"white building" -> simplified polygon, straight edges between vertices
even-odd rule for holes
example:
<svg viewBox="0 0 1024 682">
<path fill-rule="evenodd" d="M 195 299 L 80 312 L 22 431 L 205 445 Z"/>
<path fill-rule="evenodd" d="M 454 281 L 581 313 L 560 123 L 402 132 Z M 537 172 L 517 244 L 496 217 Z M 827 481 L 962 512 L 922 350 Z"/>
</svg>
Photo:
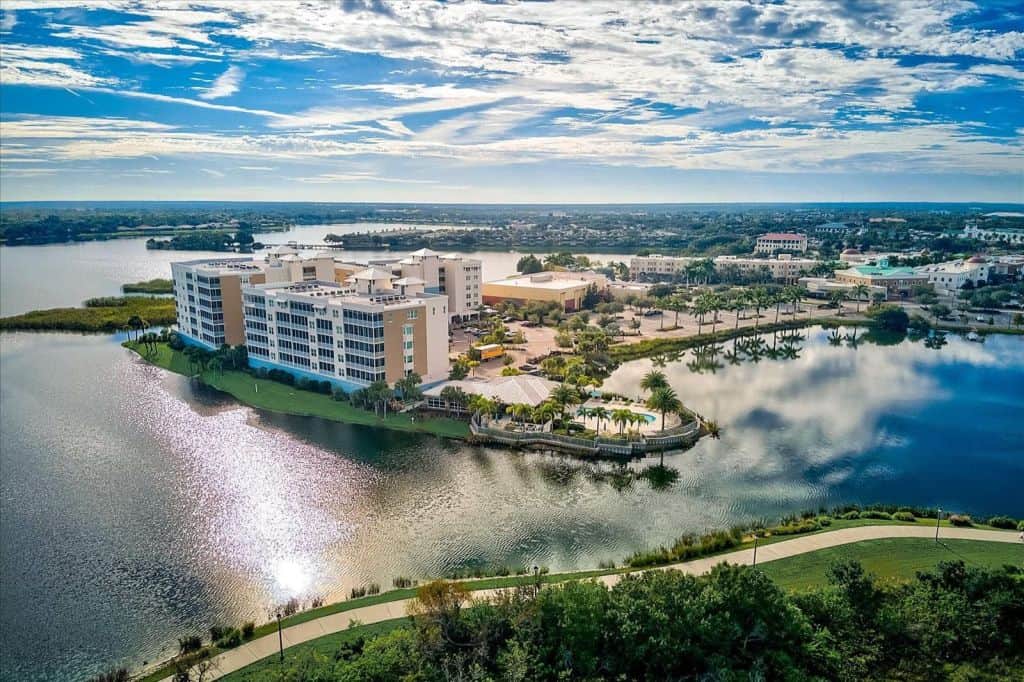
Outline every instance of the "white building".
<svg viewBox="0 0 1024 682">
<path fill-rule="evenodd" d="M 381 380 L 390 384 L 415 371 L 426 386 L 445 379 L 448 372 L 448 326 L 447 297 L 422 291 L 422 286 L 408 285 L 404 294 L 390 287 L 393 276 L 390 272 L 368 269 L 355 275 L 353 286 L 343 286 L 331 281 L 251 285 L 243 290 L 245 333 L 250 362 L 254 368 L 279 369 L 311 380 L 326 381 L 351 391 Z"/>
<path fill-rule="evenodd" d="M 461 257 L 456 254 L 443 254 L 425 248 L 411 253 L 400 259 L 378 259 L 370 261 L 368 265 L 389 270 L 402 278 L 414 278 L 423 280 L 426 292 L 444 294 L 449 298 L 448 308 L 450 316 L 454 319 L 461 319 L 477 314 L 482 302 L 482 265 L 480 260 Z"/>
<path fill-rule="evenodd" d="M 484 378 L 468 378 L 461 380 L 449 380 L 423 391 L 427 406 L 434 409 L 458 412 L 467 411 L 464 407 L 448 403 L 441 396 L 443 389 L 448 386 L 456 387 L 471 395 L 479 395 L 495 400 L 503 405 L 525 404 L 535 407 L 547 399 L 558 383 L 541 377 L 525 374 L 515 376 Z"/>
<path fill-rule="evenodd" d="M 225 344 L 238 345 L 245 343 L 241 299 L 242 287 L 266 282 L 265 264 L 246 258 L 213 258 L 172 263 L 171 267 L 176 308 L 178 330 L 187 342 L 209 349 L 216 349 Z"/>
<path fill-rule="evenodd" d="M 1009 244 L 1020 245 L 1024 245 L 1024 229 L 1004 228 L 987 228 L 979 227 L 975 222 L 970 222 L 965 225 L 962 236 L 966 238 L 982 240 L 983 241 L 1002 241 Z"/>
<path fill-rule="evenodd" d="M 965 286 L 969 281 L 974 285 L 988 282 L 991 269 L 987 259 L 978 256 L 963 260 L 958 260 L 916 267 L 916 272 L 925 275 L 938 293 L 954 293 Z"/>
<path fill-rule="evenodd" d="M 757 238 L 755 248 L 755 253 L 766 254 L 771 254 L 782 251 L 795 252 L 803 253 L 807 251 L 808 245 L 807 236 L 803 234 L 791 233 L 769 233 L 761 235 Z"/>
</svg>

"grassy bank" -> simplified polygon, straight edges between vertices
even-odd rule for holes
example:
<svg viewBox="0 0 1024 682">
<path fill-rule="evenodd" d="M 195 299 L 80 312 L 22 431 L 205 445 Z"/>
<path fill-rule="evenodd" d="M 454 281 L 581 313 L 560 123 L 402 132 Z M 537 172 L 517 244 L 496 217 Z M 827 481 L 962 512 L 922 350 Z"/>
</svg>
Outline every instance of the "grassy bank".
<svg viewBox="0 0 1024 682">
<path fill-rule="evenodd" d="M 867 571 L 887 580 L 904 581 L 912 579 L 918 571 L 930 570 L 942 561 L 961 560 L 970 565 L 995 568 L 1008 564 L 1019 566 L 1024 565 L 1024 544 L 1016 544 L 970 540 L 943 540 L 940 544 L 929 538 L 892 538 L 865 541 L 815 551 L 766 563 L 760 568 L 778 584 L 786 589 L 803 590 L 822 586 L 827 583 L 827 569 L 837 561 L 859 560 Z"/>
<path fill-rule="evenodd" d="M 151 280 L 122 284 L 122 291 L 127 294 L 169 294 L 173 293 L 173 282 L 169 279 L 156 278 Z"/>
<path fill-rule="evenodd" d="M 622 362 L 651 356 L 657 354 L 684 350 L 710 343 L 726 341 L 735 338 L 748 335 L 798 329 L 816 325 L 829 326 L 863 326 L 869 323 L 862 318 L 815 317 L 798 320 L 788 320 L 777 323 L 765 323 L 755 329 L 750 327 L 720 329 L 714 332 L 682 337 L 666 337 L 654 339 L 647 339 L 633 343 L 613 345 L 608 351 L 614 361 Z"/>
<path fill-rule="evenodd" d="M 939 544 L 928 538 L 894 538 L 866 541 L 819 550 L 762 564 L 760 569 L 783 589 L 800 591 L 823 587 L 828 584 L 827 569 L 837 561 L 858 560 L 866 570 L 884 582 L 904 582 L 912 580 L 917 572 L 934 569 L 942 561 L 961 560 L 970 566 L 997 568 L 1005 564 L 1018 565 L 1024 564 L 1024 547 L 1015 544 L 968 540 L 947 540 Z M 289 648 L 286 656 L 293 661 L 311 651 L 330 658 L 343 646 L 361 637 L 368 639 L 409 624 L 408 619 L 400 618 L 367 625 L 360 625 Z M 271 655 L 223 678 L 232 682 L 253 682 L 257 680 L 273 679 L 279 665 L 277 657 Z M 520 583 L 523 579 L 498 579 L 466 583 L 471 590 L 505 587 Z M 541 576 L 549 584 L 590 577 L 598 572 Z M 397 598 L 405 599 L 414 596 L 415 590 L 399 590 Z M 865 524 L 857 522 L 838 522 L 845 528 Z M 353 600 L 351 608 L 368 604 L 362 600 Z"/>
<path fill-rule="evenodd" d="M 125 346 L 136 352 L 148 362 L 174 372 L 200 378 L 206 385 L 229 394 L 241 402 L 252 407 L 293 415 L 317 417 L 345 423 L 359 424 L 395 430 L 418 432 L 453 438 L 465 438 L 470 434 L 467 422 L 443 417 L 415 418 L 405 414 L 390 414 L 386 417 L 379 417 L 372 412 L 353 406 L 346 402 L 333 400 L 330 396 L 303 390 L 267 379 L 261 379 L 245 372 L 228 370 L 220 371 L 208 369 L 200 373 L 196 365 L 191 365 L 184 354 L 173 350 L 165 344 L 158 344 L 152 352 L 138 343 L 126 342 Z"/>
<path fill-rule="evenodd" d="M 0 319 L 0 330 L 70 331 L 91 332 L 112 332 L 124 329 L 133 317 L 138 317 L 145 321 L 146 326 L 168 326 L 176 321 L 175 301 L 169 298 L 140 296 L 95 299 L 89 303 L 100 303 L 78 308 L 59 308 L 33 311 Z"/>
</svg>

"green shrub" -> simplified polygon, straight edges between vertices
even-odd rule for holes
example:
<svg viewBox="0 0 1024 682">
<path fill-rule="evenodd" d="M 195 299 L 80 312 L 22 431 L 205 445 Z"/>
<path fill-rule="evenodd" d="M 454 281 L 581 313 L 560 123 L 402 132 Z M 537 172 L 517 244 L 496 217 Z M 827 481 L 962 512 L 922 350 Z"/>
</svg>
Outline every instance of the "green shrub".
<svg viewBox="0 0 1024 682">
<path fill-rule="evenodd" d="M 241 629 L 241 632 L 243 639 L 248 640 L 252 638 L 254 634 L 255 627 L 255 623 L 251 621 L 244 623 Z"/>
<path fill-rule="evenodd" d="M 236 628 L 231 628 L 223 633 L 222 637 L 218 639 L 215 643 L 218 648 L 224 649 L 228 649 L 236 647 L 240 645 L 242 640 L 241 632 Z"/>
<path fill-rule="evenodd" d="M 831 517 L 827 516 L 818 516 L 815 520 L 819 526 L 823 527 L 827 527 L 831 525 L 832 521 Z"/>
<path fill-rule="evenodd" d="M 892 520 L 892 515 L 887 512 L 875 510 L 866 510 L 859 513 L 858 518 L 865 519 Z"/>
<path fill-rule="evenodd" d="M 354 599 L 359 598 L 366 596 L 367 588 L 362 586 L 360 587 L 353 587 L 350 592 L 350 599 Z"/>
<path fill-rule="evenodd" d="M 769 529 L 770 535 L 791 535 L 808 533 L 820 530 L 821 526 L 814 520 L 802 520 L 801 522 L 777 526 Z"/>
<path fill-rule="evenodd" d="M 953 514 L 948 517 L 949 523 L 954 526 L 961 527 L 968 527 L 973 525 L 972 518 L 968 515 L 961 515 Z"/>
<path fill-rule="evenodd" d="M 860 512 L 855 510 L 853 511 L 849 511 L 841 514 L 840 518 L 844 520 L 852 520 L 860 518 Z"/>
<path fill-rule="evenodd" d="M 893 520 L 908 522 L 913 522 L 917 520 L 914 514 L 908 511 L 899 511 L 892 514 Z"/>
<path fill-rule="evenodd" d="M 226 626 L 214 625 L 209 628 L 211 642 L 216 642 L 221 639 L 232 629 Z"/>
<path fill-rule="evenodd" d="M 380 593 L 381 589 L 379 584 L 375 583 L 371 583 L 367 588 L 367 594 L 372 595 L 376 595 Z"/>
<path fill-rule="evenodd" d="M 1017 525 L 1017 530 L 1022 531 L 1024 531 L 1024 520 L 1021 520 Z"/>
<path fill-rule="evenodd" d="M 1018 527 L 1018 523 L 1012 518 L 1004 516 L 995 516 L 987 520 L 988 525 L 997 528 L 1013 530 Z"/>
<path fill-rule="evenodd" d="M 197 635 L 189 635 L 178 640 L 179 648 L 179 652 L 182 654 L 187 654 L 199 651 L 202 647 L 202 639 Z"/>
</svg>

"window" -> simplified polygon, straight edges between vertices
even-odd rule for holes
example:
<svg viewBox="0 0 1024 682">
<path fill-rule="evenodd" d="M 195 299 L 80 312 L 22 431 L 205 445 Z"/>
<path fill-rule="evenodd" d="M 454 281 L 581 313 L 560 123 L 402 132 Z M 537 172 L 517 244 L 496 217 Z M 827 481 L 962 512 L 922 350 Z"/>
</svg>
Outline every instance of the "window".
<svg viewBox="0 0 1024 682">
<path fill-rule="evenodd" d="M 413 341 L 405 341 L 404 344 L 404 349 L 407 350 L 412 350 L 413 348 Z"/>
<path fill-rule="evenodd" d="M 403 328 L 403 335 L 408 336 L 412 336 L 414 332 L 414 327 L 411 325 L 404 325 Z"/>
<path fill-rule="evenodd" d="M 408 364 L 413 364 L 414 362 L 414 356 L 412 355 L 406 355 L 405 358 L 405 363 Z"/>
<path fill-rule="evenodd" d="M 412 320 L 414 320 L 418 318 L 418 309 L 413 309 L 408 311 L 408 314 L 407 319 Z"/>
</svg>

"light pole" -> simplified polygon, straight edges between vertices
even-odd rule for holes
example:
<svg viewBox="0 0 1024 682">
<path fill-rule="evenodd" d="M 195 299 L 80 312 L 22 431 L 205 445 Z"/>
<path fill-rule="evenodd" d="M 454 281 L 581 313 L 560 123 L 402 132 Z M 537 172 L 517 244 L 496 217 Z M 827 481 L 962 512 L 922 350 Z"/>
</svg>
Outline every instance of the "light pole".
<svg viewBox="0 0 1024 682">
<path fill-rule="evenodd" d="M 939 531 L 942 511 L 941 508 L 937 508 L 937 516 L 935 534 L 935 542 L 937 543 L 939 540 Z"/>
<path fill-rule="evenodd" d="M 758 538 L 758 534 L 755 530 L 754 534 L 754 538 L 753 555 L 752 567 L 756 567 L 756 560 L 757 548 Z"/>
<path fill-rule="evenodd" d="M 283 639 L 281 625 L 281 616 L 280 612 L 276 612 L 276 618 L 278 627 L 279 641 L 279 659 L 282 664 L 283 662 Z"/>
<path fill-rule="evenodd" d="M 539 567 L 534 564 L 533 569 L 535 581 L 535 594 L 539 594 L 541 584 L 539 571 Z"/>
</svg>

